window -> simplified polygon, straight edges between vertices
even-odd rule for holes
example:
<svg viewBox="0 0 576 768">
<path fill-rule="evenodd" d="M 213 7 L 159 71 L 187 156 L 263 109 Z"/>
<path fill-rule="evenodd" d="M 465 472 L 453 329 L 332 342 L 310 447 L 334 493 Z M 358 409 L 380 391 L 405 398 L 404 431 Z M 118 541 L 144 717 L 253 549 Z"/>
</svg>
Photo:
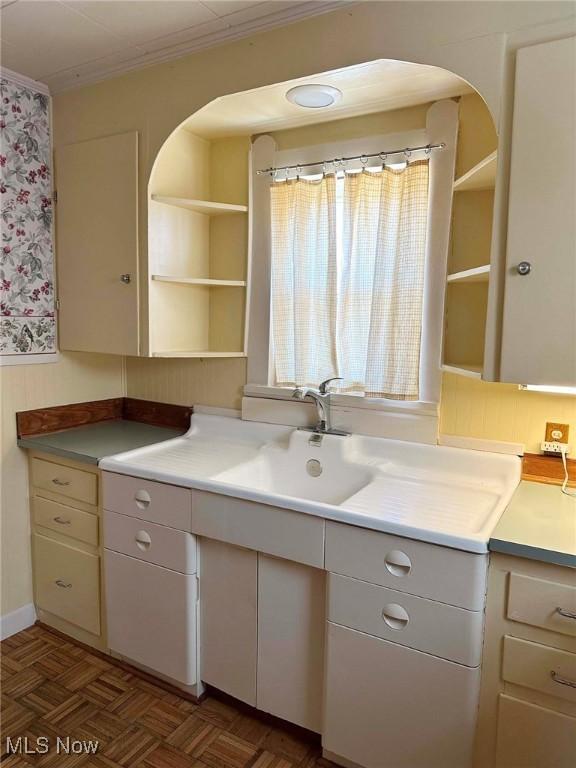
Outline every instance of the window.
<svg viewBox="0 0 576 768">
<path fill-rule="evenodd" d="M 343 394 L 400 400 L 420 400 L 420 360 L 428 214 L 429 160 L 421 159 L 404 165 L 347 172 L 271 183 L 271 343 L 273 384 L 277 386 L 316 385 L 326 378 L 339 377 L 344 379 L 336 390 Z"/>
</svg>

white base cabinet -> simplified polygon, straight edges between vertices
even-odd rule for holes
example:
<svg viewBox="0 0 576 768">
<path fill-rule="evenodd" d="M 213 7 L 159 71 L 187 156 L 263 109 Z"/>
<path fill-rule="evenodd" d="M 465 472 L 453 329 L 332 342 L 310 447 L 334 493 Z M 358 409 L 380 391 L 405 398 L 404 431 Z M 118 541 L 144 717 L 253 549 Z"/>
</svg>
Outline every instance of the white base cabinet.
<svg viewBox="0 0 576 768">
<path fill-rule="evenodd" d="M 197 583 L 195 575 L 181 573 L 113 551 L 105 550 L 106 588 L 108 624 L 108 638 L 110 649 L 124 657 L 159 673 L 185 686 L 196 684 L 196 611 Z"/>
<path fill-rule="evenodd" d="M 466 768 L 471 765 L 480 677 L 480 668 L 470 668 L 346 628 L 329 622 L 327 633 L 326 695 L 324 713 L 323 746 L 326 751 L 365 768 Z"/>
<path fill-rule="evenodd" d="M 201 680 L 251 705 L 256 707 L 257 616 L 257 553 L 252 551 L 213 540 L 202 538 L 200 542 L 200 624 Z"/>
<path fill-rule="evenodd" d="M 258 558 L 258 624 L 257 705 L 259 709 L 316 732 L 321 732 L 322 709 L 322 694 L 324 670 L 325 604 L 325 573 L 317 569 L 260 554 Z"/>
</svg>

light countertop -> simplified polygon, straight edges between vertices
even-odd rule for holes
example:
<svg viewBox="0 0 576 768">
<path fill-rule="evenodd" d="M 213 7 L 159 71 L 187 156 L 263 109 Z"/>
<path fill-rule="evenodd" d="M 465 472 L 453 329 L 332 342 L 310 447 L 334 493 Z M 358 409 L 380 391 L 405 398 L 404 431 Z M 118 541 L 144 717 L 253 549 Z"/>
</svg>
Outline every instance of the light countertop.
<svg viewBox="0 0 576 768">
<path fill-rule="evenodd" d="M 555 564 L 576 567 L 576 499 L 563 494 L 559 486 L 526 481 L 522 481 L 492 534 L 489 544 L 490 551 L 498 552 Z"/>
<path fill-rule="evenodd" d="M 110 420 L 50 433 L 19 438 L 17 443 L 20 447 L 57 455 L 69 459 L 97 465 L 102 458 L 154 444 L 180 436 L 183 430 L 156 426 L 134 421 L 133 420 Z"/>
</svg>

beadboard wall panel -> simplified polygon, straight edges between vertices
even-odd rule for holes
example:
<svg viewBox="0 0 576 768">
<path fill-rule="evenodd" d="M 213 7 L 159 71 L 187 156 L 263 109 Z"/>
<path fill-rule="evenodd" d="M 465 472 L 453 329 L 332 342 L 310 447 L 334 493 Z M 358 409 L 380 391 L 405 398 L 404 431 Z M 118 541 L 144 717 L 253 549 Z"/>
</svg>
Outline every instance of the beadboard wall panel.
<svg viewBox="0 0 576 768">
<path fill-rule="evenodd" d="M 527 452 L 540 453 L 540 443 L 544 438 L 546 421 L 570 424 L 570 436 L 576 435 L 576 397 L 546 394 L 521 390 L 514 384 L 491 383 L 452 374 L 444 374 L 440 413 L 440 434 L 446 434 L 523 443 Z"/>
</svg>

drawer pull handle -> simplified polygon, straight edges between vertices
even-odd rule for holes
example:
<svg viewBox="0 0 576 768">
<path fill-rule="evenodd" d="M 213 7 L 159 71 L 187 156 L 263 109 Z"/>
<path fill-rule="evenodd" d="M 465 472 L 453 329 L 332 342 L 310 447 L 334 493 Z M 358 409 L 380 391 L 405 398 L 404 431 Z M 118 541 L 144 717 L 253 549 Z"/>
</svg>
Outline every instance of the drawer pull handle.
<svg viewBox="0 0 576 768">
<path fill-rule="evenodd" d="M 550 673 L 552 680 L 556 683 L 576 689 L 576 682 L 558 675 L 555 671 L 551 671 Z"/>
<path fill-rule="evenodd" d="M 412 565 L 410 558 L 403 552 L 399 550 L 393 550 L 386 554 L 384 561 L 386 569 L 394 576 L 401 577 L 408 575 L 411 571 Z"/>
<path fill-rule="evenodd" d="M 402 630 L 409 624 L 409 615 L 403 607 L 397 604 L 391 603 L 385 606 L 382 611 L 382 618 L 387 625 L 389 627 L 394 630 Z"/>
<path fill-rule="evenodd" d="M 139 508 L 143 510 L 147 508 L 151 504 L 151 499 L 150 494 L 144 490 L 140 490 L 136 492 L 134 497 L 136 504 Z"/>
<path fill-rule="evenodd" d="M 68 486 L 70 485 L 70 481 L 65 481 L 58 478 L 52 478 L 52 483 L 58 486 Z"/>
<path fill-rule="evenodd" d="M 562 617 L 571 619 L 576 620 L 576 612 L 572 612 L 567 610 L 560 607 L 556 607 L 556 612 L 562 616 Z"/>
<path fill-rule="evenodd" d="M 70 525 L 72 521 L 64 519 L 59 516 L 57 516 L 53 518 L 53 521 L 61 525 Z"/>
<path fill-rule="evenodd" d="M 61 588 L 67 589 L 72 587 L 72 584 L 68 582 L 68 583 L 58 578 L 55 582 L 56 585 Z"/>
<path fill-rule="evenodd" d="M 145 530 L 141 530 L 136 533 L 135 540 L 137 545 L 140 550 L 146 551 L 150 548 L 151 544 L 151 537 Z"/>
</svg>

